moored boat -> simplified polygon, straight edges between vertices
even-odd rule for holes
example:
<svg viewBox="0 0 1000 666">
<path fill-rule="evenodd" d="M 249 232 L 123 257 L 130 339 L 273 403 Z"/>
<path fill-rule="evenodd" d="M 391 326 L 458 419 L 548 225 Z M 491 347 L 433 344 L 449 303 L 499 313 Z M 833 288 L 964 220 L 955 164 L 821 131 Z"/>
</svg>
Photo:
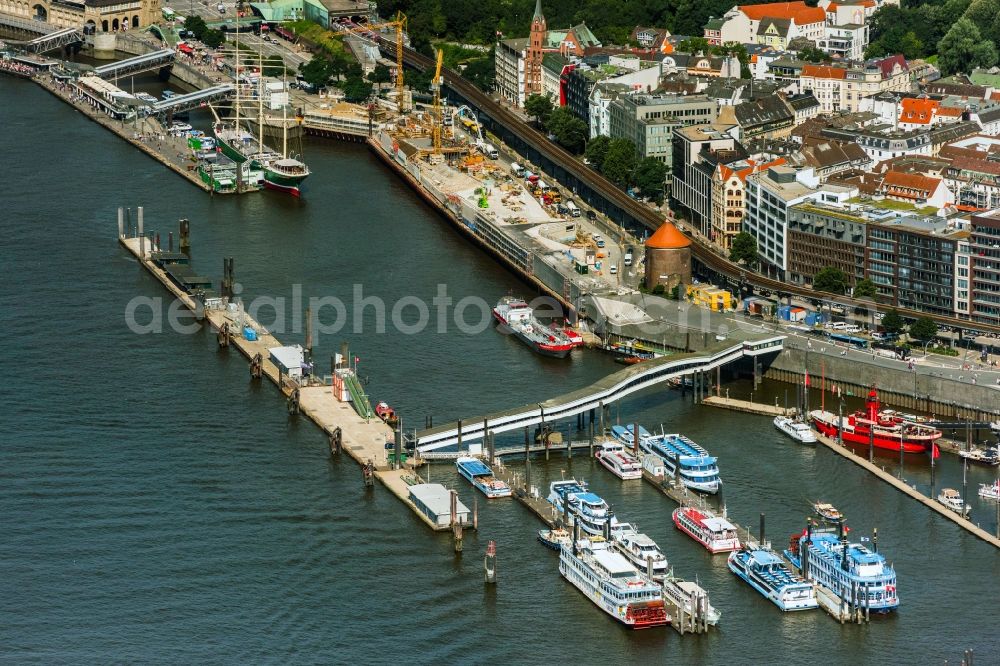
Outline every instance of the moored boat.
<svg viewBox="0 0 1000 666">
<path fill-rule="evenodd" d="M 542 355 L 558 358 L 565 358 L 575 346 L 559 329 L 552 329 L 541 324 L 534 316 L 533 309 L 521 298 L 509 296 L 504 296 L 493 309 L 493 316 L 502 325 L 507 327 L 520 340 L 536 352 Z"/>
<path fill-rule="evenodd" d="M 620 442 L 612 440 L 606 440 L 600 443 L 600 448 L 595 454 L 595 458 L 607 469 L 620 479 L 627 480 L 640 479 L 642 475 L 642 466 L 638 458 L 624 448 Z"/>
<path fill-rule="evenodd" d="M 797 611 L 818 608 L 814 586 L 792 573 L 772 549 L 765 546 L 748 546 L 731 553 L 728 559 L 728 565 L 731 571 L 783 611 Z"/>
<path fill-rule="evenodd" d="M 560 551 L 563 545 L 569 545 L 571 542 L 571 535 L 568 530 L 559 528 L 545 529 L 538 530 L 537 537 L 540 542 L 546 547 L 557 552 Z"/>
<path fill-rule="evenodd" d="M 824 435 L 835 439 L 840 435 L 845 442 L 860 446 L 872 446 L 877 449 L 908 453 L 925 453 L 933 447 L 936 455 L 935 441 L 942 436 L 941 431 L 929 425 L 921 424 L 909 421 L 894 412 L 881 410 L 877 392 L 873 386 L 867 397 L 865 410 L 841 417 L 825 410 L 811 411 L 810 416 L 816 429 Z"/>
<path fill-rule="evenodd" d="M 950 510 L 964 517 L 968 516 L 970 508 L 965 502 L 957 490 L 950 488 L 943 488 L 936 500 Z"/>
<path fill-rule="evenodd" d="M 985 499 L 1000 500 L 1000 479 L 991 484 L 980 484 L 980 488 L 978 492 L 979 496 Z"/>
<path fill-rule="evenodd" d="M 552 482 L 550 486 L 550 492 L 547 499 L 560 513 L 568 516 L 573 524 L 578 524 L 588 534 L 598 536 L 604 534 L 606 523 L 615 524 L 613 513 L 606 501 L 597 495 L 588 491 L 585 483 L 571 479 Z"/>
<path fill-rule="evenodd" d="M 632 629 L 642 629 L 664 626 L 670 623 L 660 585 L 647 577 L 635 567 L 622 555 L 612 550 L 606 541 L 582 538 L 561 546 L 559 572 L 598 607 L 617 621 Z"/>
<path fill-rule="evenodd" d="M 374 411 L 377 416 L 386 423 L 391 425 L 398 422 L 398 418 L 393 408 L 383 401 L 381 401 L 375 406 Z"/>
<path fill-rule="evenodd" d="M 647 576 L 656 581 L 662 581 L 668 575 L 668 561 L 656 543 L 648 535 L 638 532 L 630 523 L 618 523 L 608 530 L 613 548 L 620 553 L 641 571 L 645 572 Z"/>
<path fill-rule="evenodd" d="M 994 447 L 976 447 L 969 450 L 959 450 L 959 456 L 965 458 L 971 463 L 989 466 L 995 466 L 1000 465 L 1000 448 Z"/>
<path fill-rule="evenodd" d="M 460 474 L 465 478 L 477 489 L 491 499 L 511 496 L 511 489 L 508 484 L 494 476 L 492 471 L 487 465 L 477 458 L 466 456 L 456 459 L 456 466 Z"/>
<path fill-rule="evenodd" d="M 773 422 L 776 428 L 791 438 L 801 443 L 808 444 L 815 444 L 817 440 L 812 431 L 806 423 L 794 418 L 783 416 L 776 416 Z"/>
<path fill-rule="evenodd" d="M 619 425 L 615 425 L 611 427 L 611 432 L 612 436 L 624 445 L 631 450 L 635 450 L 634 437 L 635 424 L 630 424 L 625 426 Z M 644 440 L 648 439 L 652 436 L 643 426 L 639 425 L 638 428 L 640 444 Z"/>
<path fill-rule="evenodd" d="M 713 554 L 739 550 L 741 546 L 737 528 L 723 516 L 719 517 L 707 509 L 698 509 L 683 506 L 674 510 L 672 515 L 673 521 L 676 527 L 702 545 Z"/>
<path fill-rule="evenodd" d="M 643 439 L 640 435 L 640 447 L 647 452 L 660 457 L 663 461 L 667 475 L 673 477 L 688 488 L 701 492 L 713 494 L 717 493 L 721 486 L 717 458 L 710 456 L 706 450 L 696 443 L 680 434 L 664 434 Z"/>
<path fill-rule="evenodd" d="M 805 578 L 820 584 L 843 602 L 871 612 L 884 613 L 896 610 L 899 605 L 896 573 L 884 556 L 877 552 L 877 535 L 873 551 L 861 543 L 847 543 L 846 526 L 841 526 L 839 536 L 830 530 L 814 531 L 811 526 L 799 534 L 793 535 L 785 555 Z"/>
</svg>

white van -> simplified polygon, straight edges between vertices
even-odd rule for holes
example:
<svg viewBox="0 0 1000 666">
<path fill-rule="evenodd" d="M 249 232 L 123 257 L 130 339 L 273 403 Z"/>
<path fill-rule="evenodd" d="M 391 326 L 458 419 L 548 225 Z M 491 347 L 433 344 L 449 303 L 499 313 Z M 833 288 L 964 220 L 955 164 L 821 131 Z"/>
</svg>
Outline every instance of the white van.
<svg viewBox="0 0 1000 666">
<path fill-rule="evenodd" d="M 832 322 L 829 324 L 829 328 L 836 331 L 841 331 L 845 329 L 848 325 L 844 322 Z"/>
<path fill-rule="evenodd" d="M 626 251 L 624 257 L 623 264 L 626 266 L 632 266 L 633 256 L 632 250 L 631 248 Z"/>
</svg>

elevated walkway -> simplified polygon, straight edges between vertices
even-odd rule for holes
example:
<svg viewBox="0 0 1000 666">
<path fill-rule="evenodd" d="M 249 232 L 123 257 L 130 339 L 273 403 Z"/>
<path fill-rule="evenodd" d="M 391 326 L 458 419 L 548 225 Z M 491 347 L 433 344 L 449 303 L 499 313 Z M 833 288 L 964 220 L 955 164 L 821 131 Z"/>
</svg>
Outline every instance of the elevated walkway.
<svg viewBox="0 0 1000 666">
<path fill-rule="evenodd" d="M 366 419 L 373 418 L 375 415 L 367 395 L 362 388 L 355 375 L 352 373 L 344 375 L 344 382 L 351 396 L 351 399 L 359 415 Z"/>
<path fill-rule="evenodd" d="M 168 100 L 159 101 L 149 107 L 154 115 L 164 115 L 169 111 L 180 112 L 207 105 L 208 103 L 217 101 L 228 97 L 235 92 L 234 84 L 228 83 L 215 86 L 198 91 L 175 96 Z"/>
<path fill-rule="evenodd" d="M 466 441 L 481 439 L 487 431 L 498 434 L 571 417 L 602 407 L 642 390 L 688 374 L 706 372 L 743 358 L 777 353 L 783 350 L 784 335 L 746 340 L 724 340 L 704 351 L 663 357 L 635 365 L 615 373 L 583 389 L 539 403 L 531 404 L 505 411 L 479 416 L 429 429 L 417 433 L 415 443 L 421 454 L 438 449 L 457 445 L 460 439 Z"/>
<path fill-rule="evenodd" d="M 170 65 L 174 62 L 176 52 L 171 49 L 164 49 L 97 67 L 92 71 L 94 75 L 104 79 L 114 79 L 152 70 L 157 70 Z"/>
</svg>

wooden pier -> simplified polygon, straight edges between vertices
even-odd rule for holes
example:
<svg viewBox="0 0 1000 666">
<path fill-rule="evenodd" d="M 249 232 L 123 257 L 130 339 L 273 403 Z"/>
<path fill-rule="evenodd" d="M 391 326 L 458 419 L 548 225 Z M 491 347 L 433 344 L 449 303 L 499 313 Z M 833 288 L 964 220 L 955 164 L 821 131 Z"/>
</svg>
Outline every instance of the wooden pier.
<svg viewBox="0 0 1000 666">
<path fill-rule="evenodd" d="M 710 406 L 719 407 L 739 412 L 768 416 L 791 416 L 795 414 L 794 408 L 784 408 L 777 405 L 772 405 L 718 396 L 709 396 L 702 399 L 701 403 Z"/>
<path fill-rule="evenodd" d="M 227 345 L 235 348 L 250 362 L 259 357 L 261 375 L 272 381 L 289 403 L 290 410 L 294 399 L 295 410 L 315 423 L 329 439 L 331 452 L 344 451 L 364 469 L 371 464 L 375 477 L 418 516 L 429 527 L 436 531 L 449 531 L 452 527 L 434 524 L 409 498 L 409 485 L 422 482 L 407 464 L 395 468 L 391 463 L 385 443 L 394 441 L 394 431 L 380 419 L 364 419 L 350 404 L 336 399 L 331 386 L 315 378 L 307 383 L 299 384 L 283 376 L 279 369 L 269 358 L 269 348 L 282 346 L 279 341 L 245 313 L 236 314 L 226 309 L 208 309 L 173 282 L 165 270 L 151 260 L 150 255 L 156 249 L 150 240 L 119 233 L 119 242 L 139 261 L 140 265 L 162 284 L 170 293 L 198 318 L 216 331 L 234 331 L 228 336 Z M 237 329 L 239 323 L 252 327 L 258 334 L 256 340 L 247 340 Z"/>
<path fill-rule="evenodd" d="M 893 487 L 916 500 L 928 508 L 956 524 L 970 533 L 995 547 L 1000 548 L 1000 539 L 946 508 L 945 506 L 915 489 L 902 480 L 855 453 L 845 445 L 841 445 L 835 440 L 814 432 L 819 443 L 843 457 L 853 462 Z"/>
</svg>

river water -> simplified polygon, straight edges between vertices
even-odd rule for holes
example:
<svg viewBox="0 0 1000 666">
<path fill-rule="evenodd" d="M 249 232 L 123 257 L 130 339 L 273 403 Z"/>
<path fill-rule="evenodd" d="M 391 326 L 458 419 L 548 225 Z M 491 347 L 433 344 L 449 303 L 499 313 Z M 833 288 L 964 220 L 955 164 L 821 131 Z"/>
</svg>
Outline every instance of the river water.
<svg viewBox="0 0 1000 666">
<path fill-rule="evenodd" d="M 210 332 L 137 335 L 127 326 L 125 312 L 132 298 L 161 299 L 166 292 L 115 243 L 117 207 L 143 205 L 147 227 L 166 235 L 180 217 L 191 218 L 194 265 L 218 280 L 223 256 L 233 256 L 244 297 L 336 296 L 350 304 L 355 286 L 392 304 L 407 295 L 431 301 L 443 284 L 454 301 L 473 295 L 491 301 L 523 284 L 457 235 L 360 145 L 308 141 L 307 159 L 315 172 L 301 201 L 274 194 L 210 198 L 32 84 L 0 77 L 0 139 L 9 174 L 0 183 L 3 279 L 0 289 L 0 329 L 6 342 L 0 391 L 5 416 L 0 457 L 0 655 L 12 662 L 356 662 L 538 662 L 827 663 L 957 663 L 964 649 L 975 649 L 978 663 L 996 663 L 1000 557 L 986 545 L 830 452 L 797 446 L 776 433 L 767 419 L 694 406 L 677 392 L 649 391 L 623 403 L 620 418 L 685 433 L 719 456 L 730 517 L 755 529 L 761 511 L 776 545 L 804 524 L 810 498 L 831 501 L 845 512 L 856 535 L 879 528 L 879 545 L 898 569 L 901 612 L 863 627 L 841 627 L 820 611 L 785 616 L 669 524 L 672 504 L 645 483 L 622 484 L 582 455 L 532 464 L 536 480 L 583 476 L 625 519 L 636 523 L 662 546 L 679 576 L 699 579 L 724 617 L 720 629 L 702 637 L 681 637 L 671 630 L 627 633 L 558 576 L 556 556 L 535 542 L 538 521 L 514 501 L 480 502 L 480 532 L 467 534 L 464 555 L 454 555 L 447 535 L 434 534 L 380 486 L 365 492 L 357 466 L 347 458 L 330 459 L 321 433 L 304 419 L 289 417 L 274 387 L 249 383 L 246 362 L 233 352 L 219 352 Z M 578 388 L 620 367 L 597 353 L 577 353 L 565 363 L 542 359 L 492 329 L 470 334 L 456 329 L 377 333 L 373 305 L 361 318 L 362 330 L 319 335 L 315 349 L 322 366 L 346 339 L 374 398 L 388 400 L 412 427 L 510 407 Z M 482 583 L 482 553 L 489 538 L 498 541 L 500 582 L 493 590 Z M 472 489 L 442 462 L 429 474 L 473 502 Z M 961 469 L 946 455 L 938 479 L 961 487 Z M 976 520 L 994 529 L 993 507 L 974 502 Z M 969 494 L 994 473 L 973 468 Z M 927 468 L 909 463 L 903 473 L 918 483 Z M 303 340 L 301 330 L 279 335 L 287 343 Z M 762 389 L 780 396 L 782 384 Z"/>
</svg>

